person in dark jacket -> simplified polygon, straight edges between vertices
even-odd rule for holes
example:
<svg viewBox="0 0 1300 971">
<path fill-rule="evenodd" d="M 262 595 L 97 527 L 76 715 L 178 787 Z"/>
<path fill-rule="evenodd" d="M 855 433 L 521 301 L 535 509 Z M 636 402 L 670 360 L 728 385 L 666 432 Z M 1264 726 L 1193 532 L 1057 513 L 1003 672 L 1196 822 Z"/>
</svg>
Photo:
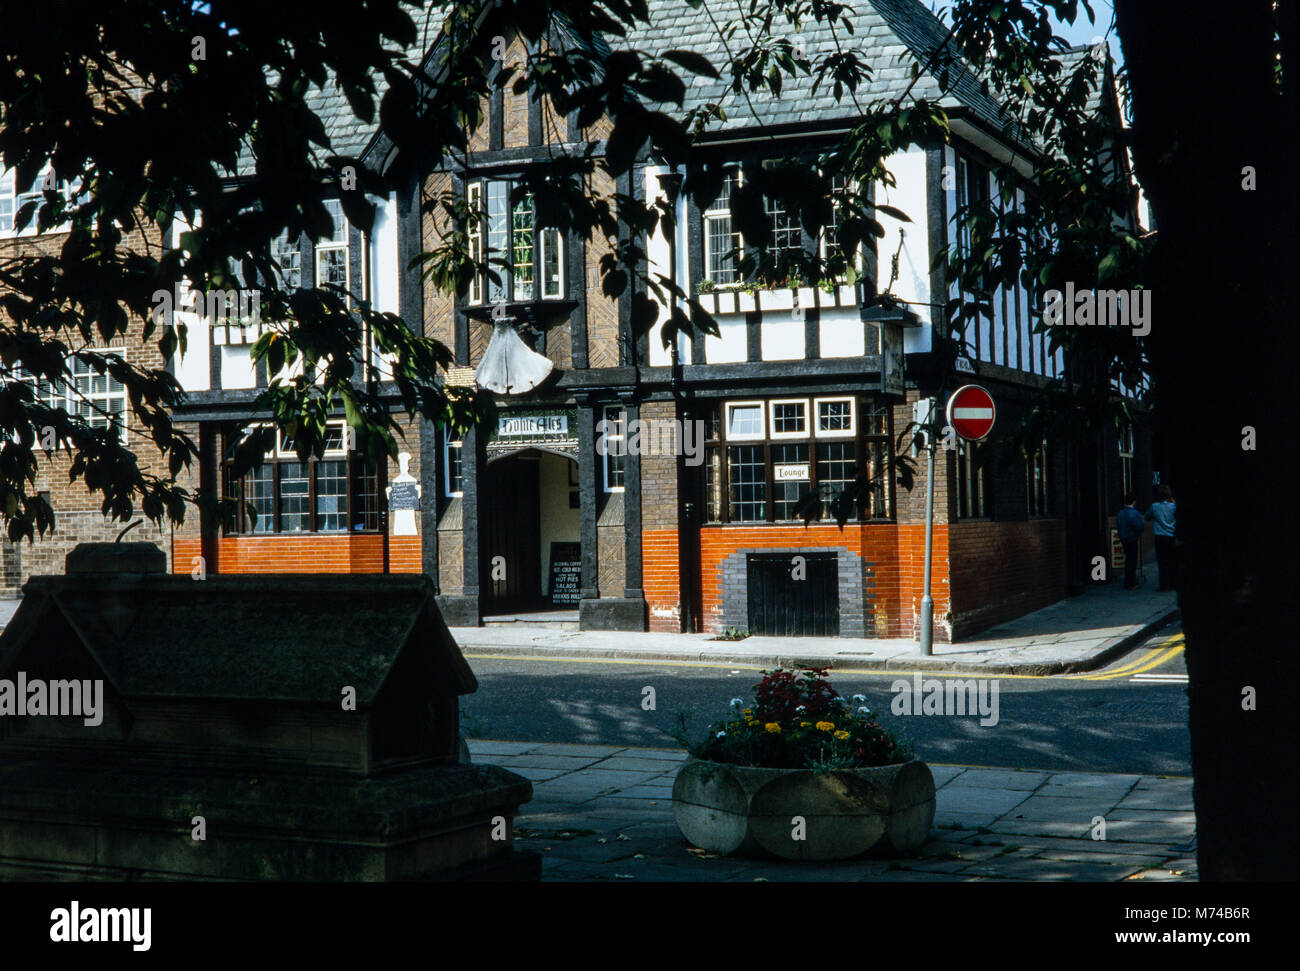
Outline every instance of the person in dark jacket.
<svg viewBox="0 0 1300 971">
<path fill-rule="evenodd" d="M 1125 506 L 1120 511 L 1117 517 L 1117 530 L 1125 555 L 1125 589 L 1135 589 L 1138 585 L 1136 576 L 1140 551 L 1140 539 L 1145 529 L 1145 521 L 1142 514 L 1136 507 L 1137 498 L 1135 493 L 1130 492 L 1125 497 Z"/>
<path fill-rule="evenodd" d="M 1175 556 L 1176 507 L 1170 487 L 1162 484 L 1157 489 L 1157 499 L 1145 514 L 1145 519 L 1154 521 L 1154 539 L 1159 575 L 1159 591 L 1171 591 L 1176 587 L 1177 567 Z"/>
</svg>

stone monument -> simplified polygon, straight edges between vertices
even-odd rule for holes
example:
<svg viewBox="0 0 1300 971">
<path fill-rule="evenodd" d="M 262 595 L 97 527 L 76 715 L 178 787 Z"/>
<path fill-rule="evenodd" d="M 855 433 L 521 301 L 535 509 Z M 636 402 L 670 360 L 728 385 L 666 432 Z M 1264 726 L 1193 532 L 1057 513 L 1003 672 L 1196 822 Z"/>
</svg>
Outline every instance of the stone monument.
<svg viewBox="0 0 1300 971">
<path fill-rule="evenodd" d="M 0 879 L 43 880 L 125 879 L 355 881 L 442 879 L 538 879 L 538 857 L 513 850 L 513 817 L 533 793 L 530 782 L 497 766 L 459 764 L 459 696 L 476 691 L 477 681 L 436 609 L 431 583 L 425 576 L 178 576 L 167 574 L 163 551 L 148 543 L 83 544 L 67 555 L 67 575 L 35 577 L 23 588 L 24 600 L 0 638 Z"/>
</svg>

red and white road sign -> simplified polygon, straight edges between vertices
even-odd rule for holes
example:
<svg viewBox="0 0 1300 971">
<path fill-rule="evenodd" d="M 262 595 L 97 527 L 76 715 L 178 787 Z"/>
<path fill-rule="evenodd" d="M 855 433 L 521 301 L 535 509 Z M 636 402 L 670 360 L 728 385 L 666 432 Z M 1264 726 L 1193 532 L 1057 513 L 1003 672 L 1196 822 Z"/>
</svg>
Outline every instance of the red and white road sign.
<svg viewBox="0 0 1300 971">
<path fill-rule="evenodd" d="M 993 428 L 996 412 L 993 398 L 983 387 L 971 384 L 960 387 L 949 398 L 946 410 L 947 422 L 961 438 L 971 441 L 983 440 Z"/>
</svg>

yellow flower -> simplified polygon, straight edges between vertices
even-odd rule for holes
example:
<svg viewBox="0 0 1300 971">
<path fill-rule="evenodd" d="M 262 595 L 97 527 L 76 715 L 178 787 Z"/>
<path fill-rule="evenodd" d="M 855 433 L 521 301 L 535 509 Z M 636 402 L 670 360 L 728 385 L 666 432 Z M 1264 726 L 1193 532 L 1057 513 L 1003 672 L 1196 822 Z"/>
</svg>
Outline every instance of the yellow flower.
<svg viewBox="0 0 1300 971">
<path fill-rule="evenodd" d="M 827 731 L 832 731 L 835 727 L 833 722 L 823 721 L 818 721 L 815 726 L 817 730 L 826 732 Z"/>
<path fill-rule="evenodd" d="M 742 710 L 742 715 L 747 716 L 752 715 L 752 708 L 746 708 Z"/>
<path fill-rule="evenodd" d="M 842 730 L 834 733 L 834 737 L 838 740 L 845 740 L 849 738 L 850 733 L 846 730 Z"/>
<path fill-rule="evenodd" d="M 764 728 L 768 733 L 779 734 L 781 731 L 781 727 L 779 723 L 773 722 L 765 724 Z"/>
<path fill-rule="evenodd" d="M 812 722 L 806 721 L 800 721 L 800 727 L 804 728 L 811 727 Z"/>
</svg>

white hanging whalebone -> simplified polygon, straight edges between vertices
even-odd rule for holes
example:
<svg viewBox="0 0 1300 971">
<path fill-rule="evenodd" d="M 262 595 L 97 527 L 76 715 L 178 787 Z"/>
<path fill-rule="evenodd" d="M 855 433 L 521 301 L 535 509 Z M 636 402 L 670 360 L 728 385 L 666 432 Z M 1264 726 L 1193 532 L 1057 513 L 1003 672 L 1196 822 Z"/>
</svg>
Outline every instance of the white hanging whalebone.
<svg viewBox="0 0 1300 971">
<path fill-rule="evenodd" d="M 532 390 L 544 381 L 555 367 L 551 360 L 529 348 L 522 340 L 510 320 L 495 320 L 493 333 L 475 374 L 475 379 L 479 386 L 500 394 L 522 394 Z"/>
</svg>

